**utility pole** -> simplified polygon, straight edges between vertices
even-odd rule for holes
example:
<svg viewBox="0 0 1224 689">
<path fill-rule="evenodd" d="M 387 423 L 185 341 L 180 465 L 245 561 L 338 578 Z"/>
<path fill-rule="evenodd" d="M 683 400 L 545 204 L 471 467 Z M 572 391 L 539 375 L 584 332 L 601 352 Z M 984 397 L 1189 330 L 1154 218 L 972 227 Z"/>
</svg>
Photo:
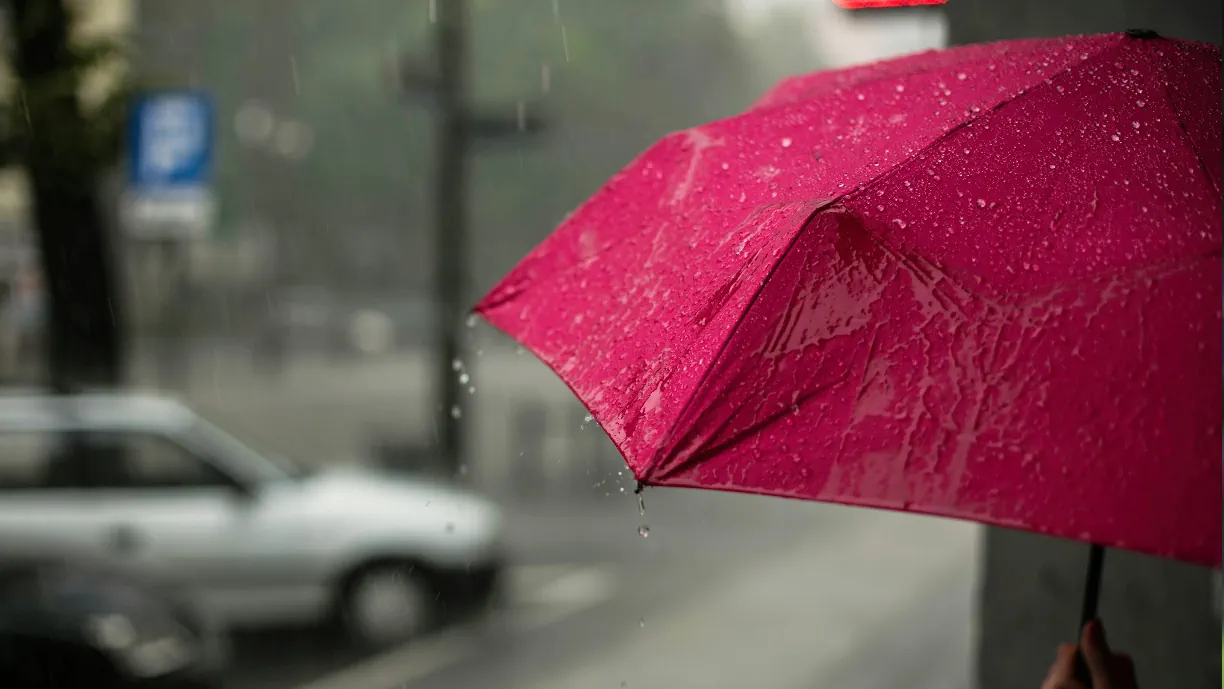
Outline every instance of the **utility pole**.
<svg viewBox="0 0 1224 689">
<path fill-rule="evenodd" d="M 466 0 L 433 0 L 436 13 L 435 52 L 437 63 L 436 104 L 438 111 L 434 265 L 436 330 L 438 359 L 435 363 L 439 396 L 443 419 L 439 434 L 440 452 L 447 470 L 453 474 L 460 473 L 463 459 L 464 421 L 460 404 L 462 391 L 455 362 L 463 362 L 460 322 L 466 309 L 468 256 L 465 198 L 467 172 L 466 41 L 467 16 L 468 8 Z"/>
<path fill-rule="evenodd" d="M 478 142 L 493 142 L 540 132 L 544 127 L 543 121 L 523 103 L 493 108 L 476 108 L 467 100 L 467 36 L 469 9 L 467 0 L 431 0 L 431 19 L 434 23 L 434 62 L 403 59 L 397 64 L 399 84 L 407 95 L 426 100 L 435 110 L 437 121 L 437 165 L 435 182 L 434 275 L 437 410 L 441 415 L 438 450 L 449 474 L 460 475 L 464 456 L 464 418 L 461 405 L 463 389 L 456 366 L 464 365 L 464 345 L 461 328 L 468 308 L 468 247 L 466 217 L 468 157 Z"/>
</svg>

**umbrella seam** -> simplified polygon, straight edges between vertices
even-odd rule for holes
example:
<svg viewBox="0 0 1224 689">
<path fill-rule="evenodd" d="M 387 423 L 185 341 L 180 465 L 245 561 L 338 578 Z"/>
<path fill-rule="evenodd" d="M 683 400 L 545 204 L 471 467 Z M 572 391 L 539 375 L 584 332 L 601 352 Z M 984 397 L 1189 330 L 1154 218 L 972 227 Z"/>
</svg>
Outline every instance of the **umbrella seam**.
<svg viewBox="0 0 1224 689">
<path fill-rule="evenodd" d="M 1216 194 L 1220 194 L 1221 190 L 1211 173 L 1195 141 L 1189 132 L 1170 90 L 1167 78 L 1167 65 L 1164 60 L 1160 60 L 1161 73 L 1166 75 L 1166 79 L 1162 80 L 1161 84 L 1163 93 L 1180 131 L 1188 147 L 1195 156 L 1201 170 L 1208 180 Z"/>
<path fill-rule="evenodd" d="M 659 446 L 643 472 L 641 482 L 648 485 L 654 481 L 657 469 L 666 455 L 670 454 L 671 445 L 681 420 L 690 411 L 692 402 L 697 397 L 744 321 L 763 293 L 765 285 L 772 277 L 804 233 L 807 227 L 817 215 L 836 203 L 836 198 L 820 205 L 809 213 L 789 240 L 754 291 L 743 311 L 739 315 L 711 359 L 709 365 L 702 373 L 690 396 L 682 407 L 676 421 L 668 430 Z"/>
<path fill-rule="evenodd" d="M 971 124 L 984 119 L 988 116 L 1052 80 L 1066 74 L 1090 61 L 1097 62 L 1128 45 L 1128 41 L 1120 35 L 1118 41 L 1100 49 L 1087 60 L 1065 66 L 1044 79 L 1003 100 L 978 117 L 971 117 L 961 122 L 919 149 L 909 157 L 851 190 L 838 195 L 814 210 L 804 221 L 770 268 L 721 344 L 684 405 L 674 424 L 669 428 L 651 460 L 644 469 L 641 483 L 649 485 L 656 479 L 656 469 L 662 464 L 662 460 L 674 450 L 671 446 L 682 420 L 689 412 L 691 403 L 699 396 L 716 365 L 739 330 L 742 324 L 757 302 L 766 284 L 781 265 L 817 215 L 836 205 L 840 207 L 840 201 L 862 192 L 879 182 L 887 179 L 907 169 L 925 153 Z"/>
</svg>

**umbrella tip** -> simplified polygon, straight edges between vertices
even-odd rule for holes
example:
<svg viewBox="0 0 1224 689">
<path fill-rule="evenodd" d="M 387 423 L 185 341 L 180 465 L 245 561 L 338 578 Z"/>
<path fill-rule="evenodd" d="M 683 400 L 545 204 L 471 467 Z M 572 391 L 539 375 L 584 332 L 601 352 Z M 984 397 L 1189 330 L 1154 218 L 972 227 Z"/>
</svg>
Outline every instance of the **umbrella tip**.
<svg viewBox="0 0 1224 689">
<path fill-rule="evenodd" d="M 1156 31 L 1148 29 L 1127 29 L 1124 33 L 1132 38 L 1149 39 L 1161 38 L 1160 36 Z"/>
</svg>

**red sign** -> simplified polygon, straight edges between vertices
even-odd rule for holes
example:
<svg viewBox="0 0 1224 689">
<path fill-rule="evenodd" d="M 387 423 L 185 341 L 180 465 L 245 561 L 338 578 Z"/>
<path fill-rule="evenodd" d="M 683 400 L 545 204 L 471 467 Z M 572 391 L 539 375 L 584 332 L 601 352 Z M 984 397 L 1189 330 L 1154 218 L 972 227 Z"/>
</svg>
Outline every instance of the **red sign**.
<svg viewBox="0 0 1224 689">
<path fill-rule="evenodd" d="M 905 7 L 935 5 L 945 4 L 946 0 L 833 0 L 836 5 L 845 9 L 864 9 Z"/>
</svg>

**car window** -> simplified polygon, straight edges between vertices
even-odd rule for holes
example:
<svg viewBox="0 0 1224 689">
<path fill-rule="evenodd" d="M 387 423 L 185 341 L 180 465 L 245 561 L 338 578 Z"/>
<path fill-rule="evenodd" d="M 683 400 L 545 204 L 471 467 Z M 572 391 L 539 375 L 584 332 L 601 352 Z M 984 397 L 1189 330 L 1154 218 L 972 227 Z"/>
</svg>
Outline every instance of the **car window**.
<svg viewBox="0 0 1224 689">
<path fill-rule="evenodd" d="M 65 438 L 59 433 L 30 431 L 0 432 L 0 491 L 58 488 L 81 488 L 85 486 L 85 476 L 78 460 L 65 444 Z"/>
<path fill-rule="evenodd" d="M 225 486 L 229 484 L 226 476 L 212 465 L 172 440 L 159 434 L 129 431 L 112 432 L 92 432 L 81 434 L 81 448 L 88 464 L 91 485 L 100 488 L 171 488 Z"/>
</svg>

